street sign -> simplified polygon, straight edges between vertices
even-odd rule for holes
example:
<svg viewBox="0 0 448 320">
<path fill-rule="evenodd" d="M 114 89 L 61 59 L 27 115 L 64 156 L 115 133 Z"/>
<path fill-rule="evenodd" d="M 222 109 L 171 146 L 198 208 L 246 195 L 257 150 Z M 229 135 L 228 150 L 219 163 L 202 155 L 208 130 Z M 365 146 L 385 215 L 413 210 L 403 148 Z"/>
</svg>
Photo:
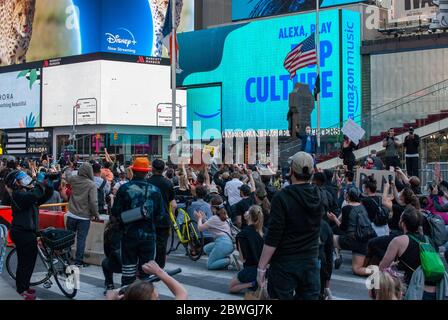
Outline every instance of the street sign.
<svg viewBox="0 0 448 320">
<path fill-rule="evenodd" d="M 97 124 L 97 100 L 93 98 L 89 99 L 81 99 L 77 101 L 76 106 L 76 125 L 90 125 Z"/>
</svg>

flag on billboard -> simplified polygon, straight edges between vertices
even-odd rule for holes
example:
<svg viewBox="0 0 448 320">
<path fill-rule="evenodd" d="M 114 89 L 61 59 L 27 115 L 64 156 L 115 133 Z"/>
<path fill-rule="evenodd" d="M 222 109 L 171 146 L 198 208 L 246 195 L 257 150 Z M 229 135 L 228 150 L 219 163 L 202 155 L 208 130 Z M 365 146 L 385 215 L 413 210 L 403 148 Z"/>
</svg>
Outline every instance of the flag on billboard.
<svg viewBox="0 0 448 320">
<path fill-rule="evenodd" d="M 297 70 L 308 66 L 317 64 L 317 54 L 315 40 L 315 35 L 313 32 L 311 35 L 289 52 L 285 59 L 284 64 L 285 69 L 290 73 L 290 78 L 295 78 Z"/>
<path fill-rule="evenodd" d="M 169 52 L 170 58 L 171 60 L 173 56 L 172 39 L 172 30 L 173 26 L 172 7 L 173 2 L 175 1 L 176 9 L 175 26 L 176 30 L 179 27 L 181 16 L 183 4 L 183 0 L 174 0 L 170 0 L 168 6 L 166 17 L 162 33 L 163 38 L 162 42 Z M 179 66 L 179 47 L 177 39 L 177 35 L 175 34 L 175 39 L 176 47 L 175 45 L 176 63 L 176 72 L 181 73 L 182 71 Z"/>
<path fill-rule="evenodd" d="M 315 101 L 319 100 L 318 99 L 318 95 L 320 94 L 320 76 L 318 75 L 316 80 L 314 90 L 313 90 Z"/>
</svg>

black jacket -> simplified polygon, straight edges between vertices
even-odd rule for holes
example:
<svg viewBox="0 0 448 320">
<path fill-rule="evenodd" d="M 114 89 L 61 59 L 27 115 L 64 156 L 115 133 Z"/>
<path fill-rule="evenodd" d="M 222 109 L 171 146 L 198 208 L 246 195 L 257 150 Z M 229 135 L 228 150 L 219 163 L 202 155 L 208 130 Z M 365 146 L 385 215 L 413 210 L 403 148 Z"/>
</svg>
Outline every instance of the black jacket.
<svg viewBox="0 0 448 320">
<path fill-rule="evenodd" d="M 271 218 L 265 240 L 265 244 L 277 248 L 273 257 L 292 256 L 307 258 L 318 258 L 320 224 L 325 211 L 324 196 L 319 188 L 314 185 L 308 184 L 300 184 L 298 185 L 290 185 L 278 192 L 274 197 L 271 204 Z"/>
<path fill-rule="evenodd" d="M 12 206 L 12 214 L 13 218 L 12 220 L 11 229 L 21 231 L 29 231 L 34 232 L 38 231 L 39 226 L 38 222 L 39 206 L 47 202 L 52 197 L 54 190 L 52 187 L 45 187 L 38 183 L 34 188 L 28 191 L 18 190 L 12 192 L 12 200 L 8 193 L 3 204 Z"/>
</svg>

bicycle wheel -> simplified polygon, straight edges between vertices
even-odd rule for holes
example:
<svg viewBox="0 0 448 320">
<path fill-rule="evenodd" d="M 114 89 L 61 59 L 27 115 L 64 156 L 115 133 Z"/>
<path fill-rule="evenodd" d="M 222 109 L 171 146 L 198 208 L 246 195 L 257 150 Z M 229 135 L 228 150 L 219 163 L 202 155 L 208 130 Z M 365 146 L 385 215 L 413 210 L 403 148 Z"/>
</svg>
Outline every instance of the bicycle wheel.
<svg viewBox="0 0 448 320">
<path fill-rule="evenodd" d="M 52 261 L 52 268 L 54 277 L 59 288 L 66 297 L 71 299 L 75 297 L 77 293 L 77 289 L 79 278 L 79 269 L 76 267 L 69 264 L 68 253 L 61 255 L 56 255 Z"/>
<path fill-rule="evenodd" d="M 43 255 L 45 254 L 39 250 L 37 257 L 35 266 L 30 281 L 30 286 L 37 286 L 49 280 L 51 276 L 48 263 L 46 259 Z M 16 280 L 16 274 L 18 262 L 17 253 L 17 249 L 13 248 L 7 256 L 6 261 L 6 269 L 8 273 L 12 279 Z"/>
<path fill-rule="evenodd" d="M 197 227 L 197 223 L 193 221 L 189 221 L 187 227 L 188 232 L 190 241 L 188 243 L 186 247 L 189 258 L 193 261 L 195 261 L 199 260 L 203 253 L 204 241 L 203 235 L 199 232 Z"/>
</svg>

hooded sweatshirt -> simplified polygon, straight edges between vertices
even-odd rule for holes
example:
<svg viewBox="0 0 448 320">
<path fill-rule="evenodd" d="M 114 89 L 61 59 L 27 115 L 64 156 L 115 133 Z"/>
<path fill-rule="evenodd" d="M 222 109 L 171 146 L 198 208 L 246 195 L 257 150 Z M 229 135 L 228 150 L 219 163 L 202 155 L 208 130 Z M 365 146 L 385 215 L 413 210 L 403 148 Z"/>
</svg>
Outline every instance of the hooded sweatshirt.
<svg viewBox="0 0 448 320">
<path fill-rule="evenodd" d="M 87 219 L 95 216 L 99 217 L 98 208 L 97 188 L 95 184 L 92 166 L 88 163 L 83 163 L 78 171 L 78 175 L 74 175 L 69 172 L 66 173 L 66 179 L 72 188 L 72 194 L 69 201 L 69 212 L 79 217 Z"/>
<path fill-rule="evenodd" d="M 266 233 L 265 244 L 276 248 L 273 258 L 274 259 L 286 256 L 293 256 L 301 258 L 317 258 L 319 251 L 319 237 L 321 220 L 325 212 L 324 207 L 323 197 L 319 188 L 310 184 L 294 184 L 286 187 L 276 194 L 273 199 L 271 205 L 271 218 L 267 234 Z"/>
</svg>

